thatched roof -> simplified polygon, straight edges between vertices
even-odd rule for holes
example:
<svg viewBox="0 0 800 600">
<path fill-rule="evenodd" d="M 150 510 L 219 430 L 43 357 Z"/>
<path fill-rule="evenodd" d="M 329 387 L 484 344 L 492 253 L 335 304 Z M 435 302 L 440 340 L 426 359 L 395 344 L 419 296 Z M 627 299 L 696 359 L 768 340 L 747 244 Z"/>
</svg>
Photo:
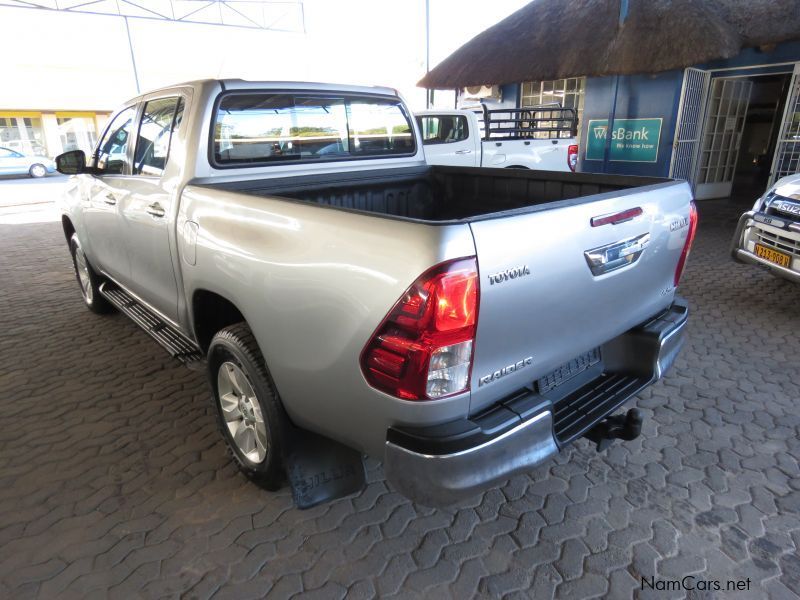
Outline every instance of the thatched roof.
<svg viewBox="0 0 800 600">
<path fill-rule="evenodd" d="M 535 0 L 502 21 L 486 30 L 461 47 L 429 72 L 418 84 L 423 87 L 445 89 L 476 85 L 556 79 L 566 77 L 658 72 L 734 56 L 747 47 L 758 47 L 800 38 L 800 0 L 630 0 L 627 18 L 620 26 L 620 0 Z"/>
</svg>

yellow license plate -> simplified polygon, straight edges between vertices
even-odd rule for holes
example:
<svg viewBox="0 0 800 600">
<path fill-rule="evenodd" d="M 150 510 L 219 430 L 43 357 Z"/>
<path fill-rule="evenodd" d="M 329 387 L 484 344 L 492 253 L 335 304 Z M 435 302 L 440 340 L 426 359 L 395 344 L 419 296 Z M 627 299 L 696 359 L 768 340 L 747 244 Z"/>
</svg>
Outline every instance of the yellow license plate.
<svg viewBox="0 0 800 600">
<path fill-rule="evenodd" d="M 755 246 L 755 254 L 759 257 L 784 267 L 788 268 L 791 263 L 791 258 L 789 255 L 782 253 L 760 244 L 756 243 Z"/>
</svg>

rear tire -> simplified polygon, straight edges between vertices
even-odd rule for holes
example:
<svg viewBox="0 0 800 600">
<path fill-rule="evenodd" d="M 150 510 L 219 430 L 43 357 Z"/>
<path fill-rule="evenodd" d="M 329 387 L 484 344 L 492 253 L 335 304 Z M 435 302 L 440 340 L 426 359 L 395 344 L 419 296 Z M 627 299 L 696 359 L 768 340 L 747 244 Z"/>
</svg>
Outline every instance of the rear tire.
<svg viewBox="0 0 800 600">
<path fill-rule="evenodd" d="M 77 234 L 73 234 L 70 240 L 70 249 L 77 280 L 80 287 L 82 297 L 87 308 L 93 312 L 99 314 L 109 313 L 113 310 L 113 306 L 100 293 L 99 286 L 102 282 L 100 276 L 95 272 L 82 250 Z"/>
<path fill-rule="evenodd" d="M 265 363 L 263 356 L 247 323 L 242 322 L 222 329 L 212 338 L 208 353 L 208 372 L 212 393 L 212 398 L 218 426 L 231 456 L 241 471 L 256 483 L 268 490 L 278 490 L 284 481 L 283 459 L 286 440 L 288 436 L 288 422 L 276 389 Z"/>
<path fill-rule="evenodd" d="M 47 171 L 45 166 L 41 164 L 37 163 L 30 167 L 29 172 L 30 177 L 35 178 L 41 178 L 47 176 Z"/>
</svg>

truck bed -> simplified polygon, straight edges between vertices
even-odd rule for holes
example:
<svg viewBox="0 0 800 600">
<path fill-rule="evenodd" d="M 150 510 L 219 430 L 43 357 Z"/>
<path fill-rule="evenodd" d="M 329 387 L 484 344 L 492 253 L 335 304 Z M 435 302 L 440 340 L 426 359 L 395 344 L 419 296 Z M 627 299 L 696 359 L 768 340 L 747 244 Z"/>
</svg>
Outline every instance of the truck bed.
<svg viewBox="0 0 800 600">
<path fill-rule="evenodd" d="M 561 201 L 575 200 L 606 193 L 666 183 L 669 179 L 610 175 L 543 171 L 434 166 L 418 168 L 407 168 L 267 179 L 220 182 L 194 181 L 195 185 L 262 196 L 280 197 L 333 207 L 428 223 L 446 223 L 481 220 L 516 211 L 527 212 Z M 571 205 L 581 202 L 564 202 Z"/>
</svg>

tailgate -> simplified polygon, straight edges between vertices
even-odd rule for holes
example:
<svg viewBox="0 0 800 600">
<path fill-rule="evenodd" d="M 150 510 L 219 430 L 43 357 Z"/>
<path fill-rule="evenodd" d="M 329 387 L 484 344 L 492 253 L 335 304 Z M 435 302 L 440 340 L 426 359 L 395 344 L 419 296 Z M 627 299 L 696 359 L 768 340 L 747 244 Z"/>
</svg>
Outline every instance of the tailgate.
<svg viewBox="0 0 800 600">
<path fill-rule="evenodd" d="M 574 358 L 597 347 L 637 325 L 671 304 L 674 294 L 673 277 L 687 234 L 691 191 L 686 183 L 673 182 L 554 203 L 533 212 L 512 214 L 471 223 L 480 274 L 480 301 L 471 384 L 471 414 L 526 386 Z M 592 250 L 624 265 L 603 274 L 600 267 L 594 274 L 584 253 Z M 625 222 L 592 226 L 591 219 L 641 207 L 641 214 Z"/>
</svg>

